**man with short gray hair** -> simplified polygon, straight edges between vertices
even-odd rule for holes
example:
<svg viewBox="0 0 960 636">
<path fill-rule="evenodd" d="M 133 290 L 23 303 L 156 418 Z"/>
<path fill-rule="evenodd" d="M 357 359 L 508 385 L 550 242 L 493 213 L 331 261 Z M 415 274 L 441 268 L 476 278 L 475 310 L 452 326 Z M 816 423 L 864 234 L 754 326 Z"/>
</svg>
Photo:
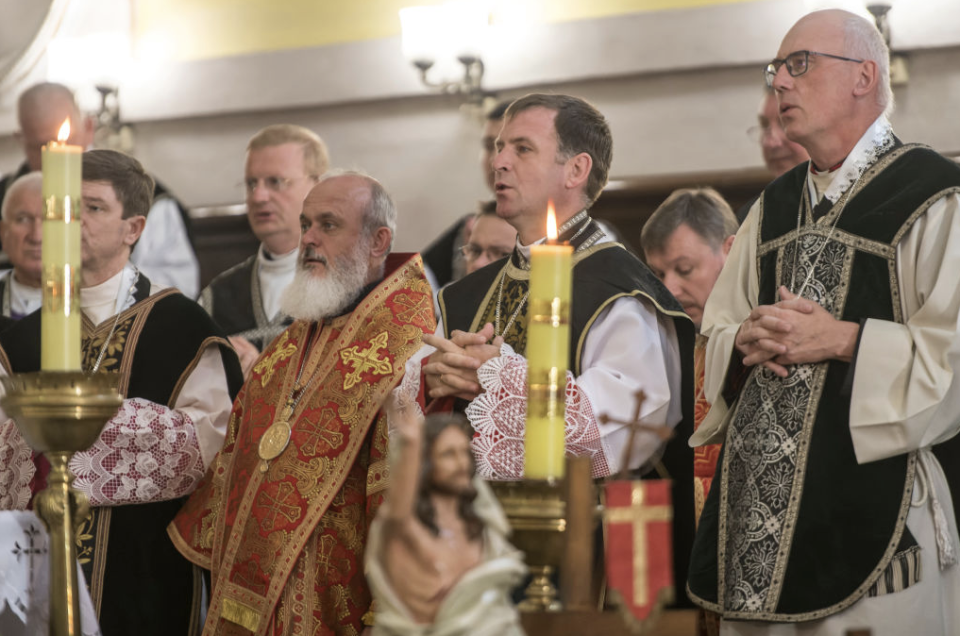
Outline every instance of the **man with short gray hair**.
<svg viewBox="0 0 960 636">
<path fill-rule="evenodd" d="M 42 253 L 41 249 L 43 213 L 42 176 L 40 172 L 30 172 L 14 181 L 8 189 L 0 208 L 0 240 L 13 268 L 0 273 L 0 314 L 8 318 L 19 319 L 40 308 L 42 300 Z"/>
<path fill-rule="evenodd" d="M 899 141 L 886 117 L 892 105 L 885 42 L 870 22 L 846 11 L 830 10 L 806 14 L 789 30 L 765 75 L 777 94 L 781 122 L 788 137 L 804 147 L 811 158 L 768 185 L 743 224 L 704 312 L 702 331 L 707 337 L 706 396 L 712 407 L 691 443 L 724 443 L 716 480 L 707 499 L 692 554 L 688 590 L 696 604 L 723 615 L 721 634 L 838 634 L 868 626 L 874 634 L 960 634 L 958 536 L 951 492 L 960 492 L 956 481 L 960 352 L 960 292 L 955 279 L 960 266 L 960 167 L 928 148 Z"/>
<path fill-rule="evenodd" d="M 380 405 L 401 379 L 406 360 L 420 348 L 422 336 L 435 328 L 431 290 L 418 255 L 390 253 L 397 213 L 390 197 L 376 179 L 354 172 L 335 172 L 319 180 L 304 200 L 300 220 L 302 230 L 296 276 L 283 295 L 282 310 L 296 320 L 265 349 L 234 405 L 228 441 L 199 489 L 168 529 L 183 556 L 212 572 L 211 601 L 204 632 L 208 636 L 251 632 L 259 636 L 279 634 L 360 633 L 371 620 L 371 597 L 363 571 L 363 554 L 368 530 L 387 484 L 387 427 Z"/>
</svg>

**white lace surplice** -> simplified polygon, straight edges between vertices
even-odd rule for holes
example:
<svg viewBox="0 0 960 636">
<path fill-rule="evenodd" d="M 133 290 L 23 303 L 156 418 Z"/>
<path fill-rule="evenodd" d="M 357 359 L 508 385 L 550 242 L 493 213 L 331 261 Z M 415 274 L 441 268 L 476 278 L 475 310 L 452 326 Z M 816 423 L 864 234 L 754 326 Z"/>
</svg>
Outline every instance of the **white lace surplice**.
<svg viewBox="0 0 960 636">
<path fill-rule="evenodd" d="M 675 426 L 681 420 L 679 351 L 672 319 L 658 314 L 645 299 L 620 298 L 604 309 L 593 323 L 584 343 L 580 376 L 568 372 L 566 390 L 566 440 L 568 453 L 592 456 L 594 477 L 600 477 L 615 473 L 620 469 L 630 431 L 620 423 L 600 424 L 597 416 L 605 414 L 616 420 L 629 421 L 634 415 L 636 391 L 642 388 L 646 396 L 640 416 L 646 424 Z M 473 446 L 479 475 L 486 479 L 505 480 L 522 478 L 527 360 L 505 345 L 500 356 L 487 361 L 478 371 L 483 393 L 471 403 L 466 413 L 477 433 Z M 639 432 L 630 455 L 630 468 L 637 468 L 649 460 L 662 448 L 662 441 L 652 432 Z M 434 348 L 426 346 L 408 362 L 404 381 L 408 392 L 418 389 L 421 362 Z M 435 332 L 442 337 L 444 333 L 442 322 Z"/>
</svg>

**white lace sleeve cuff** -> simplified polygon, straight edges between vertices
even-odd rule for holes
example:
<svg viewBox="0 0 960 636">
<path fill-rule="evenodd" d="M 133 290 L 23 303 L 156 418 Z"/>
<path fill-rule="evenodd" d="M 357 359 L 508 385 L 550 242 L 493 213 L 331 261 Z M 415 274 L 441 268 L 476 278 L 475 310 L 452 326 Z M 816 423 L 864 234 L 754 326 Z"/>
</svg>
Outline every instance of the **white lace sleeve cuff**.
<svg viewBox="0 0 960 636">
<path fill-rule="evenodd" d="M 20 433 L 13 419 L 9 419 L 0 426 L 0 510 L 24 510 L 29 502 L 31 495 L 30 483 L 34 476 L 36 469 L 32 459 L 32 452 Z"/>
<path fill-rule="evenodd" d="M 500 356 L 490 359 L 477 370 L 482 392 L 465 410 L 476 434 L 472 444 L 479 476 L 489 480 L 511 480 L 523 477 L 527 362 L 525 358 L 515 353 L 509 345 L 503 344 Z M 571 455 L 591 457 L 593 477 L 602 477 L 611 473 L 601 449 L 600 431 L 588 397 L 577 385 L 573 376 L 568 370 L 566 386 L 566 452 Z"/>
<path fill-rule="evenodd" d="M 76 478 L 75 486 L 90 497 L 91 503 L 96 506 L 151 502 L 174 499 L 188 494 L 193 491 L 205 472 L 194 424 L 185 413 L 139 398 L 125 400 L 119 411 L 107 424 L 96 443 L 89 449 L 73 456 L 69 465 Z"/>
</svg>

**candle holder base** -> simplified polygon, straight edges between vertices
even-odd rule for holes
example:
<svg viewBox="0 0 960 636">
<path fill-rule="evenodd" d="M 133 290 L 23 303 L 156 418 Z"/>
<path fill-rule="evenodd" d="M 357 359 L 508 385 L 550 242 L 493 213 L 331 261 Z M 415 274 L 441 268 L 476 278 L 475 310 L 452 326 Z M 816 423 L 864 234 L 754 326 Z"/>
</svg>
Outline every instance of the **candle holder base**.
<svg viewBox="0 0 960 636">
<path fill-rule="evenodd" d="M 558 593 L 551 579 L 555 568 L 551 566 L 530 566 L 532 580 L 524 591 L 525 599 L 517 605 L 519 611 L 529 612 L 559 611 L 563 609 L 562 603 L 557 599 Z"/>
<path fill-rule="evenodd" d="M 25 373 L 0 378 L 6 393 L 0 400 L 6 413 L 15 420 L 21 434 L 34 451 L 44 453 L 51 465 L 47 488 L 35 496 L 34 509 L 50 532 L 50 636 L 77 636 L 81 635 L 75 538 L 76 527 L 89 513 L 89 503 L 86 496 L 72 487 L 73 477 L 69 470 L 69 461 L 74 453 L 88 448 L 97 440 L 105 424 L 116 412 L 122 403 L 122 397 L 117 390 L 118 377 L 111 374 L 88 375 L 81 372 L 43 372 Z"/>
<path fill-rule="evenodd" d="M 564 553 L 566 526 L 566 503 L 563 499 L 560 483 L 554 480 L 524 480 L 505 482 L 491 482 L 491 487 L 498 498 L 512 528 L 511 542 L 525 553 L 525 559 L 534 577 L 525 592 L 526 599 L 518 606 L 523 611 L 556 611 L 562 608 L 557 596 L 557 591 L 551 579 L 552 574 L 560 564 Z"/>
</svg>

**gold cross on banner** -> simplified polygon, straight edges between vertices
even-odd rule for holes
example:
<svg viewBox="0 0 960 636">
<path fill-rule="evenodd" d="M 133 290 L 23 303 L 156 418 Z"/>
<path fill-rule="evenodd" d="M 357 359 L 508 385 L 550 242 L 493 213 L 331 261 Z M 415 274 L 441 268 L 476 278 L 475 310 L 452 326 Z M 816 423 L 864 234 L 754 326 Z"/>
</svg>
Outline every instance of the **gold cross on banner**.
<svg viewBox="0 0 960 636">
<path fill-rule="evenodd" d="M 344 390 L 349 390 L 361 381 L 361 374 L 368 370 L 377 375 L 383 375 L 393 372 L 392 362 L 387 358 L 379 358 L 379 351 L 386 349 L 388 341 L 388 333 L 384 331 L 370 341 L 369 346 L 361 351 L 359 345 L 341 351 L 340 356 L 343 362 L 352 366 L 354 370 L 345 376 L 343 386 Z"/>
<path fill-rule="evenodd" d="M 631 523 L 633 533 L 633 551 L 634 593 L 633 603 L 637 606 L 647 606 L 651 601 L 648 594 L 648 589 L 647 524 L 651 522 L 663 522 L 672 520 L 672 508 L 668 505 L 644 505 L 644 482 L 632 482 L 631 487 L 631 505 L 627 507 L 605 507 L 604 515 L 608 523 Z"/>
</svg>

